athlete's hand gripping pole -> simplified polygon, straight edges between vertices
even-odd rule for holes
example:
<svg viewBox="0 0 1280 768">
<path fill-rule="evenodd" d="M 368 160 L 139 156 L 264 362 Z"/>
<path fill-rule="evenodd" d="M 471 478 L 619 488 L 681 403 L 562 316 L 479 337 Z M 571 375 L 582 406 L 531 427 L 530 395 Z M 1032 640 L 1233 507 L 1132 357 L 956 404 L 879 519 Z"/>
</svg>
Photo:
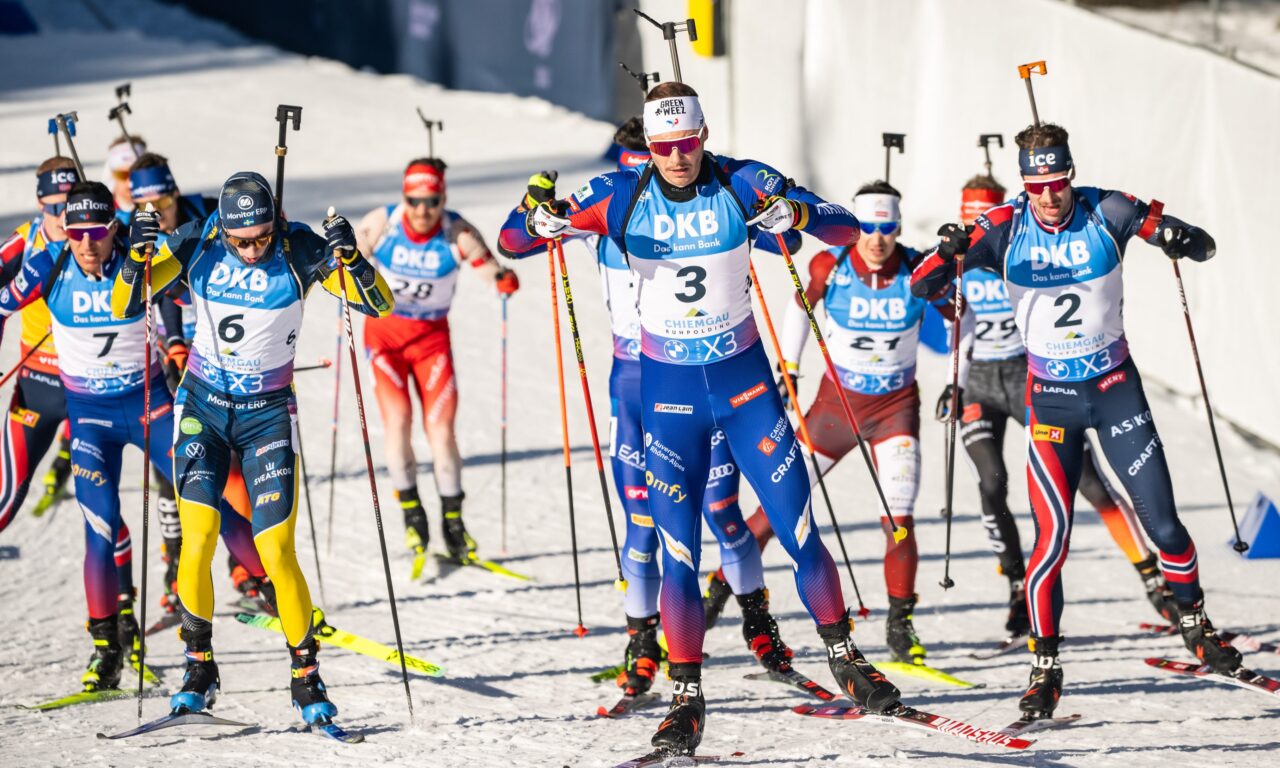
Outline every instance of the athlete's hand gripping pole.
<svg viewBox="0 0 1280 768">
<path fill-rule="evenodd" d="M 1241 539 L 1222 454 L 1216 429 L 1214 416 L 1200 359 L 1191 316 L 1182 278 L 1177 260 L 1171 260 L 1188 333 L 1190 345 L 1195 365 L 1213 443 L 1235 537 L 1234 550 L 1242 554 L 1249 549 L 1249 544 Z"/>
<path fill-rule="evenodd" d="M 501 309 L 500 340 L 500 485 L 501 520 L 501 551 L 504 557 L 507 553 L 507 486 L 508 386 L 508 304 L 509 294 L 500 294 Z"/>
<path fill-rule="evenodd" d="M 965 307 L 965 295 L 963 289 L 963 269 L 964 253 L 956 255 L 954 318 L 952 324 L 951 363 L 951 400 L 948 418 L 948 431 L 946 452 L 945 491 L 944 515 L 946 522 L 946 532 L 944 562 L 944 576 L 939 583 L 945 591 L 956 585 L 949 574 L 953 512 L 953 498 L 957 421 L 959 405 L 959 367 L 961 326 L 961 320 Z"/>
<path fill-rule="evenodd" d="M 340 253 L 335 253 L 338 273 L 345 334 L 354 384 L 355 397 L 364 447 L 368 478 L 370 483 L 372 502 L 381 553 L 397 648 L 411 724 L 415 719 L 396 601 L 376 482 L 374 463 L 363 401 L 357 354 L 347 290 L 347 269 Z M 329 207 L 325 222 L 333 219 L 336 215 L 335 208 Z"/>
<path fill-rule="evenodd" d="M 775 237 L 799 299 L 806 313 L 808 321 L 824 360 L 827 372 L 835 386 L 845 415 L 854 435 L 871 477 L 884 513 L 890 524 L 894 540 L 900 543 L 908 534 L 907 529 L 898 526 L 893 517 L 875 466 L 831 357 L 821 330 L 817 324 L 812 306 L 805 293 L 803 284 L 782 234 L 778 233 Z"/>
<path fill-rule="evenodd" d="M 558 384 L 564 468 L 566 475 L 567 493 L 575 587 L 578 623 L 574 631 L 579 637 L 583 637 L 587 632 L 582 619 L 581 586 L 576 531 L 576 522 L 572 478 L 570 444 L 568 432 L 562 345 L 556 284 L 555 241 L 551 241 L 547 246 L 556 369 L 558 378 Z"/>
<path fill-rule="evenodd" d="M 783 354 L 760 283 L 753 264 L 749 264 L 750 275 L 779 366 L 787 392 L 797 417 L 800 436 L 805 446 L 825 502 L 858 604 L 858 616 L 864 619 L 871 614 L 863 601 L 852 569 L 851 562 L 833 507 L 807 426 L 803 410 L 799 404 L 792 374 L 788 369 L 783 358 Z"/>
<path fill-rule="evenodd" d="M 336 455 L 338 443 L 338 432 L 340 413 L 339 406 L 341 387 L 342 365 L 342 350 L 344 339 L 344 327 L 343 306 L 339 303 L 337 318 L 337 353 L 335 359 L 335 371 L 333 405 L 331 416 L 331 443 L 330 464 L 328 478 L 328 512 L 326 542 L 326 550 L 331 556 L 334 515 L 334 503 L 336 472 Z"/>
<path fill-rule="evenodd" d="M 1032 74 L 1039 74 L 1047 77 L 1047 66 L 1045 60 L 1040 61 L 1032 62 L 1018 66 L 1019 75 L 1024 81 L 1033 117 L 1033 124 L 1037 127 L 1041 126 L 1034 94 L 1032 79 Z"/>
<path fill-rule="evenodd" d="M 569 276 L 563 252 L 562 239 L 558 238 L 553 241 L 559 267 L 569 325 L 574 344 L 575 353 L 584 400 L 588 424 L 609 528 L 618 577 L 615 585 L 621 590 L 625 590 L 627 582 L 622 574 L 619 547 L 615 523 L 612 514 L 610 495 L 599 441 L 581 341 L 576 319 Z"/>
</svg>

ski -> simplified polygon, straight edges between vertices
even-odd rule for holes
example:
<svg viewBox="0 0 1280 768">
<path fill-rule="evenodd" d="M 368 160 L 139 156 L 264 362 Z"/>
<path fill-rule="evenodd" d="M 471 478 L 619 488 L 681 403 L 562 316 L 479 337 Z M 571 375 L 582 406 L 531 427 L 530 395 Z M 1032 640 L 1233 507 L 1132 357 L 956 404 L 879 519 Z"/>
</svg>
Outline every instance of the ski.
<svg viewBox="0 0 1280 768">
<path fill-rule="evenodd" d="M 352 733 L 345 730 L 328 719 L 308 725 L 307 730 L 312 733 L 329 738 L 342 743 L 351 744 L 362 743 L 365 739 L 361 733 Z"/>
<path fill-rule="evenodd" d="M 181 623 L 181 614 L 176 611 L 172 613 L 166 613 L 155 623 L 146 630 L 144 634 L 150 636 L 170 628 L 177 626 Z"/>
<path fill-rule="evenodd" d="M 600 717 L 607 718 L 615 718 L 624 716 L 654 703 L 660 699 L 659 694 L 650 692 L 633 695 L 625 694 L 610 709 L 603 706 L 598 707 L 596 714 Z"/>
<path fill-rule="evenodd" d="M 664 768 L 673 768 L 718 762 L 725 758 L 717 755 L 673 755 L 661 750 L 657 750 L 644 755 L 618 764 L 613 768 L 645 768 L 653 766 L 664 766 Z M 739 757 L 744 756 L 745 752 L 737 751 L 727 757 Z"/>
<path fill-rule="evenodd" d="M 111 735 L 97 732 L 98 739 L 113 740 L 122 739 L 145 734 L 168 728 L 186 725 L 210 725 L 246 728 L 254 727 L 249 724 L 217 717 L 201 712 L 172 712 L 167 715 L 127 731 Z"/>
<path fill-rule="evenodd" d="M 235 601 L 229 604 L 229 607 L 235 608 L 245 612 L 256 614 L 261 614 L 271 616 L 278 616 L 275 608 L 268 602 L 260 597 L 254 597 L 242 596 Z"/>
<path fill-rule="evenodd" d="M 155 685 L 159 685 L 160 681 L 158 677 L 150 667 L 148 666 L 143 668 L 143 679 L 148 684 Z M 130 659 L 130 665 L 134 673 L 138 673 L 138 664 L 136 657 Z"/>
<path fill-rule="evenodd" d="M 873 665 L 882 672 L 889 671 L 933 682 L 965 688 L 985 688 L 985 683 L 974 683 L 960 679 L 948 673 L 922 663 L 911 663 L 887 661 L 885 662 L 877 662 Z"/>
<path fill-rule="evenodd" d="M 1009 637 L 988 648 L 971 653 L 970 658 L 978 660 L 989 660 L 1018 649 L 1025 645 L 1024 636 L 1018 636 L 1014 637 Z"/>
<path fill-rule="evenodd" d="M 319 641 L 332 646 L 339 647 L 381 660 L 396 667 L 400 667 L 400 656 L 395 649 L 367 638 L 338 629 L 321 620 L 316 625 L 314 634 Z M 265 630 L 273 631 L 283 634 L 283 629 L 279 617 L 260 614 L 237 613 L 235 618 L 242 623 Z M 444 668 L 407 654 L 404 658 L 407 669 L 429 676 L 440 677 L 444 676 Z"/>
<path fill-rule="evenodd" d="M 1029 715 L 1025 715 L 999 731 L 1010 736 L 1020 736 L 1031 732 L 1064 726 L 1074 723 L 1082 718 L 1082 714 L 1074 714 L 1069 716 L 1036 718 Z"/>
<path fill-rule="evenodd" d="M 819 707 L 804 705 L 792 708 L 798 714 L 819 718 L 853 720 L 866 718 L 874 721 L 955 736 L 977 743 L 998 745 L 1015 750 L 1027 749 L 1034 741 L 1007 735 L 998 731 L 986 730 L 960 721 L 907 707 L 903 705 L 888 713 L 875 713 L 857 705 L 831 705 Z"/>
<path fill-rule="evenodd" d="M 435 553 L 436 559 L 444 564 L 459 567 L 477 567 L 495 574 L 521 581 L 533 581 L 531 577 L 511 570 L 494 561 L 481 559 L 473 553 L 468 558 L 464 560 L 440 553 Z M 416 568 L 416 558 L 415 561 L 415 569 L 421 571 Z"/>
<path fill-rule="evenodd" d="M 415 550 L 415 553 L 411 569 L 411 580 L 416 581 L 420 578 L 424 569 L 426 558 L 425 551 Z"/>
<path fill-rule="evenodd" d="M 1245 652 L 1262 652 L 1280 655 L 1280 646 L 1259 640 L 1245 633 L 1238 633 L 1228 630 L 1217 630 L 1218 636 L 1239 650 Z M 1180 631 L 1178 627 L 1166 624 L 1140 623 L 1139 628 L 1155 635 L 1174 636 L 1180 635 Z"/>
<path fill-rule="evenodd" d="M 1242 667 L 1233 676 L 1213 672 L 1209 666 L 1158 658 L 1147 658 L 1145 664 L 1177 674 L 1209 681 L 1225 683 L 1256 691 L 1271 696 L 1280 696 L 1280 681 L 1257 673 Z"/>
<path fill-rule="evenodd" d="M 776 670 L 767 670 L 748 674 L 743 677 L 749 680 L 760 680 L 776 682 L 792 686 L 821 700 L 829 702 L 838 699 L 838 695 L 823 687 L 811 679 L 792 668 L 784 672 Z"/>
<path fill-rule="evenodd" d="M 32 705 L 16 705 L 21 709 L 36 711 L 48 711 L 81 704 L 127 698 L 136 694 L 135 692 L 116 689 L 104 689 L 92 691 L 83 691 L 67 696 L 42 702 Z"/>
</svg>

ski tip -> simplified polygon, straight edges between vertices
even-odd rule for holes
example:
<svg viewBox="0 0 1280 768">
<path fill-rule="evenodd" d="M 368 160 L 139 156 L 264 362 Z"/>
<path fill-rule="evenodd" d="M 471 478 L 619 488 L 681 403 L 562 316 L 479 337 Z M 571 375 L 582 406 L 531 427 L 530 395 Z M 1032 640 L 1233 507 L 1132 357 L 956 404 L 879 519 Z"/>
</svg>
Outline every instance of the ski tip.
<svg viewBox="0 0 1280 768">
<path fill-rule="evenodd" d="M 589 630 L 585 626 L 580 623 L 573 631 L 576 636 L 580 638 L 584 637 L 588 634 Z"/>
<path fill-rule="evenodd" d="M 907 529 L 904 527 L 899 527 L 894 530 L 893 535 L 895 542 L 901 542 L 907 537 L 908 533 Z"/>
</svg>

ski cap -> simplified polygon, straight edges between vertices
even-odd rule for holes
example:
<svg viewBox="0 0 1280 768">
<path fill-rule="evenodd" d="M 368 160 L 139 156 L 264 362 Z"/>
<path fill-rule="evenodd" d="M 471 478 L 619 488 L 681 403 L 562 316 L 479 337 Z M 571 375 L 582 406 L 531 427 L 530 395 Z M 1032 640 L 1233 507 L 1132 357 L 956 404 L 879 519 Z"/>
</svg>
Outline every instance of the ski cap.
<svg viewBox="0 0 1280 768">
<path fill-rule="evenodd" d="M 1018 152 L 1020 171 L 1023 176 L 1043 176 L 1053 174 L 1067 174 L 1073 169 L 1073 163 L 1069 147 L 1065 144 L 1024 150 Z"/>
<path fill-rule="evenodd" d="M 140 152 L 146 152 L 146 146 L 144 142 L 135 139 L 132 144 L 128 141 L 122 141 L 109 148 L 106 160 L 106 167 L 109 172 L 127 172 L 138 158 Z"/>
<path fill-rule="evenodd" d="M 80 180 L 76 168 L 56 168 L 37 175 L 37 199 L 68 192 L 74 184 Z"/>
<path fill-rule="evenodd" d="M 77 190 L 69 193 L 65 211 L 65 223 L 68 228 L 77 225 L 107 225 L 115 220 L 116 208 L 113 193 L 104 185 L 97 182 L 88 182 Z"/>
<path fill-rule="evenodd" d="M 659 99 L 645 103 L 643 117 L 645 138 L 665 133 L 690 130 L 699 130 L 706 124 L 698 96 L 679 96 Z"/>
<path fill-rule="evenodd" d="M 1001 204 L 1003 196 L 998 189 L 965 188 L 962 192 L 961 217 L 963 221 L 968 222 L 973 220 L 991 208 Z"/>
<path fill-rule="evenodd" d="M 443 194 L 445 190 L 445 184 L 444 171 L 435 165 L 424 163 L 414 163 L 406 169 L 403 181 L 403 192 L 407 197 L 413 192 L 421 192 L 425 195 L 430 196 Z"/>
<path fill-rule="evenodd" d="M 854 197 L 854 215 L 859 222 L 901 222 L 901 217 L 899 205 L 900 201 L 897 196 L 879 193 L 866 193 Z"/>
<path fill-rule="evenodd" d="M 131 170 L 129 178 L 132 198 L 136 200 L 140 198 L 169 195 L 177 192 L 177 187 L 168 165 L 164 164 Z"/>
<path fill-rule="evenodd" d="M 225 181 L 219 196 L 219 213 L 224 229 L 235 229 L 251 227 L 273 221 L 276 215 L 274 202 L 269 185 L 263 176 L 255 172 L 238 172 Z"/>
</svg>

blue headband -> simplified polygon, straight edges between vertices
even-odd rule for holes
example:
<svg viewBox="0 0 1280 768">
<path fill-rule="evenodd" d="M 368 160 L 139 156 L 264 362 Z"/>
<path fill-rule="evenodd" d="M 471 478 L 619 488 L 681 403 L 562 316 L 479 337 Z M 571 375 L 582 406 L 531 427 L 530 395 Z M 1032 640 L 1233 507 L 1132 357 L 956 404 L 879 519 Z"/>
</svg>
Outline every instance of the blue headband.
<svg viewBox="0 0 1280 768">
<path fill-rule="evenodd" d="M 145 197 L 168 195 L 177 191 L 176 183 L 167 165 L 158 165 L 132 170 L 129 175 L 131 195 L 135 200 Z"/>
<path fill-rule="evenodd" d="M 1067 173 L 1073 169 L 1072 157 L 1068 146 L 1066 144 L 1018 151 L 1020 171 L 1023 176 L 1030 176 L 1060 174 Z"/>
<path fill-rule="evenodd" d="M 37 175 L 37 199 L 49 196 L 68 192 L 75 183 L 79 181 L 78 174 L 74 168 L 57 168 Z"/>
</svg>

